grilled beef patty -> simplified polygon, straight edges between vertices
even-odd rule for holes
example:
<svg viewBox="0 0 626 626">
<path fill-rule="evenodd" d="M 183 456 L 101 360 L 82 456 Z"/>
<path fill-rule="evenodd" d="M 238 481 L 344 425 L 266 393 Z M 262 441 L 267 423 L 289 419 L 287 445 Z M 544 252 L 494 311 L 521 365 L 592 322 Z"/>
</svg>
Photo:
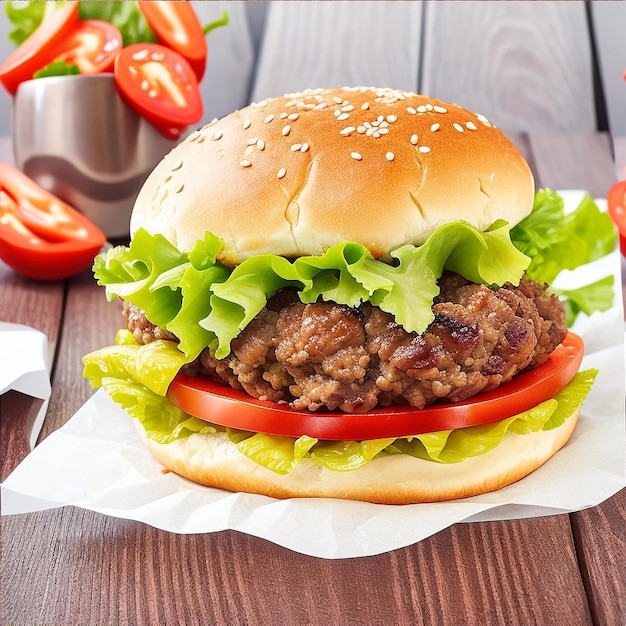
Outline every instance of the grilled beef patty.
<svg viewBox="0 0 626 626">
<path fill-rule="evenodd" d="M 454 273 L 446 273 L 440 280 L 440 293 L 433 305 L 434 320 L 423 334 L 408 333 L 388 314 L 367 302 L 357 308 L 325 302 L 303 304 L 294 291 L 284 290 L 269 300 L 266 306 L 232 343 L 230 356 L 218 361 L 207 347 L 193 364 L 185 367 L 185 373 L 209 376 L 246 391 L 250 396 L 275 402 L 284 401 L 299 409 L 315 410 L 324 408 L 352 413 L 366 412 L 378 406 L 403 404 L 421 408 L 435 402 L 455 402 L 496 387 L 523 371 L 542 364 L 566 336 L 565 315 L 557 297 L 546 293 L 546 287 L 523 278 L 519 286 L 506 285 L 496 290 L 471 283 Z M 149 323 L 140 309 L 124 301 L 124 311 L 129 328 L 139 343 L 147 343 L 155 339 L 176 340 L 171 334 Z"/>
</svg>

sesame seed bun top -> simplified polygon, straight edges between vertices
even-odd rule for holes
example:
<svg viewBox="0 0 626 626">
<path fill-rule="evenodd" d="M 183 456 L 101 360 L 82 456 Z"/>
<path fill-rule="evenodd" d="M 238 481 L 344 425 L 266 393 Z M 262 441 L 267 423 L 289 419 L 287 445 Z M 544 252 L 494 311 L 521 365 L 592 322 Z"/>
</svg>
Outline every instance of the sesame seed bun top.
<svg viewBox="0 0 626 626">
<path fill-rule="evenodd" d="M 153 233 L 160 233 L 183 251 L 189 251 L 208 229 L 226 241 L 221 261 L 232 266 L 251 256 L 268 252 L 289 257 L 321 253 L 333 244 L 349 240 L 364 244 L 376 258 L 406 243 L 421 244 L 436 227 L 460 218 L 483 230 L 500 218 L 516 224 L 531 211 L 535 185 L 528 165 L 513 144 L 484 117 L 454 105 L 420 95 L 389 89 L 365 88 L 315 89 L 265 100 L 235 112 L 192 133 L 157 165 L 139 194 L 131 218 L 131 233 L 142 227 Z"/>
</svg>

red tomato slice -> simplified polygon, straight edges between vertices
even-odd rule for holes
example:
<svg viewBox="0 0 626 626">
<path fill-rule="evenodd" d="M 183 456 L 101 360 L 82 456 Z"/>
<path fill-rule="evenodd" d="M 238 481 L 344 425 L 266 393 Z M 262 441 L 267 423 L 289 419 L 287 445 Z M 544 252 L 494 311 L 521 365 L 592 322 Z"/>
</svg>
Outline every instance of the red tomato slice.
<svg viewBox="0 0 626 626">
<path fill-rule="evenodd" d="M 33 77 L 34 73 L 54 60 L 54 50 L 58 42 L 63 40 L 76 23 L 78 19 L 79 2 L 68 2 L 56 9 L 56 2 L 49 2 L 47 6 L 42 23 L 20 46 L 13 51 L 0 67 L 0 80 L 11 94 L 15 94 L 20 83 Z"/>
<path fill-rule="evenodd" d="M 0 188 L 16 205 L 19 219 L 27 229 L 42 239 L 53 242 L 81 241 L 97 251 L 104 245 L 106 238 L 103 232 L 82 214 L 65 202 L 43 188 L 22 172 L 8 163 L 0 163 Z"/>
<path fill-rule="evenodd" d="M 198 82 L 202 79 L 205 69 L 208 50 L 202 27 L 192 5 L 186 2 L 177 2 L 153 0 L 139 0 L 138 4 L 140 9 L 149 25 L 155 33 L 160 43 L 174 49 L 186 59 L 195 72 Z"/>
<path fill-rule="evenodd" d="M 420 410 L 399 406 L 376 409 L 364 414 L 299 411 L 283 405 L 253 399 L 241 391 L 230 388 L 205 378 L 178 375 L 169 387 L 167 397 L 173 404 L 189 414 L 217 424 L 243 430 L 296 437 L 305 434 L 319 439 L 359 441 L 369 439 L 410 436 L 430 432 L 460 428 L 497 421 L 528 410 L 557 393 L 572 379 L 579 369 L 584 349 L 581 338 L 570 332 L 565 340 L 542 366 L 519 375 L 501 387 L 478 395 L 463 402 L 430 406 Z"/>
<path fill-rule="evenodd" d="M 203 113 L 202 97 L 195 74 L 185 59 L 175 51 L 159 44 L 141 43 L 125 47 L 116 57 L 114 67 L 115 80 L 119 91 L 123 98 L 163 134 L 170 139 L 177 139 L 185 127 L 200 120 Z"/>
<path fill-rule="evenodd" d="M 91 74 L 112 71 L 115 58 L 123 45 L 121 33 L 116 27 L 109 23 L 101 20 L 79 20 L 72 29 L 55 47 L 54 61 L 64 61 L 68 64 L 78 66 L 81 74 Z"/>
<path fill-rule="evenodd" d="M 25 276 L 39 280 L 49 281 L 65 279 L 89 267 L 102 246 L 93 239 L 75 239 L 59 242 L 52 242 L 38 236 L 23 223 L 17 204 L 5 191 L 0 191 L 0 259 Z"/>
<path fill-rule="evenodd" d="M 622 255 L 626 256 L 626 180 L 613 184 L 607 196 L 608 208 L 609 214 L 617 227 L 620 238 L 620 250 Z"/>
</svg>

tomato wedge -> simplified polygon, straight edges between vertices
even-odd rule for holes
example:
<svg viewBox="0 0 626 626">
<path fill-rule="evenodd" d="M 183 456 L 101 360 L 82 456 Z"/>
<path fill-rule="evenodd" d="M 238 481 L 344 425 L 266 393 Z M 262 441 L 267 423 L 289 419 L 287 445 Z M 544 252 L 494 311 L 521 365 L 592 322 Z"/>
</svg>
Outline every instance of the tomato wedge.
<svg viewBox="0 0 626 626">
<path fill-rule="evenodd" d="M 42 22 L 36 30 L 17 48 L 13 51 L 0 67 L 0 80 L 11 95 L 15 93 L 20 83 L 33 77 L 34 73 L 54 60 L 55 49 L 58 42 L 62 41 L 78 21 L 79 2 L 67 2 L 57 9 L 56 2 L 46 3 L 46 8 Z"/>
<path fill-rule="evenodd" d="M 195 74 L 186 60 L 175 51 L 159 44 L 139 43 L 125 47 L 116 57 L 114 67 L 114 77 L 121 96 L 164 135 L 171 139 L 177 139 L 188 125 L 198 122 L 202 118 L 203 110 L 202 97 Z"/>
<path fill-rule="evenodd" d="M 618 230 L 620 238 L 620 250 L 622 255 L 626 256 L 626 179 L 613 185 L 607 194 L 608 211 Z"/>
<path fill-rule="evenodd" d="M 53 61 L 63 61 L 70 65 L 77 65 L 81 74 L 92 74 L 112 71 L 115 58 L 123 45 L 121 33 L 115 26 L 102 20 L 79 20 L 68 33 L 55 47 Z"/>
<path fill-rule="evenodd" d="M 242 430 L 295 437 L 305 434 L 319 439 L 334 440 L 361 440 L 392 437 L 400 437 L 460 428 L 497 421 L 528 410 L 551 397 L 569 383 L 580 367 L 584 349 L 582 339 L 570 332 L 563 343 L 553 352 L 547 362 L 535 369 L 522 373 L 501 387 L 478 395 L 465 401 L 452 404 L 432 405 L 423 409 L 415 409 L 399 406 L 376 409 L 364 414 L 351 414 L 335 412 L 311 412 L 292 409 L 286 405 L 257 400 L 248 396 L 242 391 L 223 386 L 208 379 L 179 374 L 169 386 L 167 397 L 176 406 L 189 414 L 214 423 Z"/>
<path fill-rule="evenodd" d="M 138 5 L 147 22 L 155 33 L 160 43 L 175 50 L 185 58 L 193 69 L 198 80 L 202 79 L 205 71 L 208 49 L 203 30 L 193 7 L 190 3 L 155 0 L 139 0 Z"/>
<path fill-rule="evenodd" d="M 88 267 L 106 242 L 105 234 L 83 215 L 41 187 L 37 183 L 9 164 L 0 163 L 0 258 L 20 273 L 39 280 L 57 280 L 69 277 Z"/>
</svg>

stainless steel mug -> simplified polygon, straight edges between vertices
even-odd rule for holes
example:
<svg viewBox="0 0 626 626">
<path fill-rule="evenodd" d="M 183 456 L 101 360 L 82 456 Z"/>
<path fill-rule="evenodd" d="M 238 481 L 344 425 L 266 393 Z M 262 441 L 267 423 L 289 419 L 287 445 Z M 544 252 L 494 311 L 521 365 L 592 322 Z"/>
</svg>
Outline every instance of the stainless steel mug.
<svg viewBox="0 0 626 626">
<path fill-rule="evenodd" d="M 127 237 L 129 230 L 129 219 L 136 196 L 148 175 L 163 156 L 173 148 L 176 142 L 166 139 L 121 99 L 111 74 L 88 76 L 67 76 L 43 78 L 24 82 L 19 87 L 13 102 L 12 134 L 14 156 L 17 167 L 45 188 L 82 212 L 100 227 L 110 239 Z"/>
</svg>

